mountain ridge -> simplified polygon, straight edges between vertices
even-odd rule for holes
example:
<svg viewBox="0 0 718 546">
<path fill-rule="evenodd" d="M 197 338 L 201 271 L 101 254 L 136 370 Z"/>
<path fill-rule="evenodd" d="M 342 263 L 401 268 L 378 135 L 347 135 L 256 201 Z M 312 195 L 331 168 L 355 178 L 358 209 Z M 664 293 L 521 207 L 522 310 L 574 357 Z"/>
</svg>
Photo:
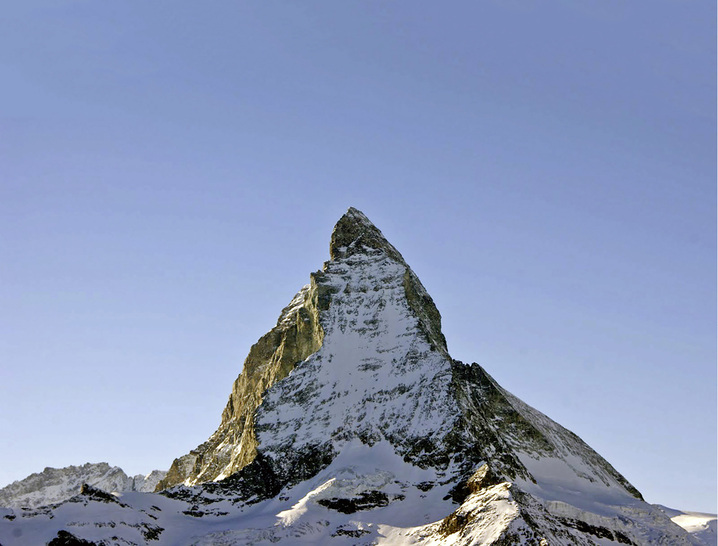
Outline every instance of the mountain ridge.
<svg viewBox="0 0 718 546">
<path fill-rule="evenodd" d="M 9 507 L 24 507 L 33 508 L 65 501 L 78 493 L 82 485 L 87 484 L 109 492 L 141 491 L 146 492 L 154 491 L 156 485 L 165 475 L 165 471 L 155 470 L 145 475 L 128 476 L 120 467 L 112 466 L 105 462 L 101 462 L 60 468 L 46 467 L 43 471 L 32 474 L 23 479 L 15 481 L 0 489 L 0 506 Z"/>
</svg>

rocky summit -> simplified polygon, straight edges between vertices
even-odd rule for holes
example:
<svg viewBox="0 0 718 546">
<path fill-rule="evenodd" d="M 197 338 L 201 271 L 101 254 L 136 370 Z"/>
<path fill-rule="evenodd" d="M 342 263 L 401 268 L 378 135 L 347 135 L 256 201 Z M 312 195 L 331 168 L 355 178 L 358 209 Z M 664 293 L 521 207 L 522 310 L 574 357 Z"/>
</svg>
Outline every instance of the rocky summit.
<svg viewBox="0 0 718 546">
<path fill-rule="evenodd" d="M 285 544 L 568 545 L 703 544 L 700 540 L 672 522 L 666 512 L 647 503 L 627 480 L 577 436 L 505 391 L 481 366 L 452 360 L 441 330 L 441 318 L 434 302 L 399 252 L 361 212 L 351 207 L 335 226 L 330 243 L 330 258 L 282 311 L 276 325 L 251 348 L 230 395 L 217 430 L 202 445 L 175 460 L 155 493 L 127 492 L 112 496 L 87 486 L 66 502 L 26 509 L 0 509 L 0 544 L 143 544 L 210 545 Z"/>
</svg>

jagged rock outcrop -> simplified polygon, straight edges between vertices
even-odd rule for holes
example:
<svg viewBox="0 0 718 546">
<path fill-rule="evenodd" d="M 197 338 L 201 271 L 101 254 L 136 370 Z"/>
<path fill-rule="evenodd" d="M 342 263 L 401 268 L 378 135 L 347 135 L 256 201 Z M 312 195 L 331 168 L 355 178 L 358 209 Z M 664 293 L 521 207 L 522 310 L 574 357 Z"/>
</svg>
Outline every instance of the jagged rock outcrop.
<svg viewBox="0 0 718 546">
<path fill-rule="evenodd" d="M 253 346 L 234 385 L 218 429 L 203 445 L 175 460 L 157 495 L 125 494 L 116 503 L 102 503 L 102 495 L 84 493 L 72 501 L 40 511 L 0 512 L 0 544 L 14 544 L 11 533 L 41 529 L 46 542 L 62 528 L 80 539 L 125 544 L 221 544 L 234 545 L 307 542 L 340 544 L 513 545 L 700 544 L 657 508 L 647 504 L 625 478 L 577 436 L 505 391 L 479 364 L 466 365 L 449 357 L 437 307 L 403 257 L 362 213 L 352 208 L 338 221 L 331 238 L 330 258 L 282 312 L 276 326 Z M 47 528 L 37 522 L 47 516 Z"/>
</svg>

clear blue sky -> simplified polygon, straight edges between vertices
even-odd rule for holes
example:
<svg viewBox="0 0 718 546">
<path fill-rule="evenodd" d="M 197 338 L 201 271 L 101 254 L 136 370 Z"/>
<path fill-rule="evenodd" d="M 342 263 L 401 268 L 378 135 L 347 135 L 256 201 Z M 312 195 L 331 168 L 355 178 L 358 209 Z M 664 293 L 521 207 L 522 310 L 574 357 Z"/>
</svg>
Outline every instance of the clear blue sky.
<svg viewBox="0 0 718 546">
<path fill-rule="evenodd" d="M 432 294 L 444 318 L 444 330 L 453 357 L 481 363 L 503 386 L 580 435 L 653 501 L 682 509 L 716 511 L 716 9 L 715 2 L 572 0 L 532 3 L 513 1 L 98 2 L 53 0 L 8 3 L 0 26 L 0 486 L 46 467 L 105 460 L 134 474 L 164 467 L 212 434 L 249 347 L 274 324 L 281 309 L 327 257 L 330 230 L 349 205 L 362 209 L 400 250 Z"/>
</svg>

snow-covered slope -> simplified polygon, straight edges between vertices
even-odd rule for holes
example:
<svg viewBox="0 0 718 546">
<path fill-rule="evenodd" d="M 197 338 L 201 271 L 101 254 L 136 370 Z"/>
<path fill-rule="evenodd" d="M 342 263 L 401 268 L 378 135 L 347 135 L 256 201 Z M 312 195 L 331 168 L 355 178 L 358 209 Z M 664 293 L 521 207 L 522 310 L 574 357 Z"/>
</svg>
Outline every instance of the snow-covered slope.
<svg viewBox="0 0 718 546">
<path fill-rule="evenodd" d="M 153 471 L 146 476 L 140 475 L 128 477 L 120 467 L 112 467 L 107 463 L 87 463 L 81 466 L 70 466 L 58 469 L 46 467 L 42 472 L 33 474 L 22 480 L 16 481 L 0 490 L 0 506 L 11 507 L 26 507 L 33 508 L 61 502 L 70 498 L 77 494 L 83 484 L 88 484 L 107 492 L 141 491 L 146 492 L 153 491 L 160 480 L 165 476 L 166 472 L 157 470 Z"/>
<path fill-rule="evenodd" d="M 0 524 L 0 544 L 24 544 L 15 535 L 48 542 L 61 530 L 102 544 L 267 544 L 271 543 L 420 544 L 673 544 L 700 544 L 661 510 L 644 502 L 636 488 L 578 437 L 505 391 L 477 364 L 468 365 L 451 359 L 442 333 L 440 315 L 429 295 L 396 249 L 362 213 L 351 208 L 336 225 L 330 244 L 330 258 L 283 310 L 276 326 L 253 346 L 233 389 L 218 430 L 203 444 L 174 462 L 156 495 L 125 493 L 118 499 L 88 487 L 72 501 L 44 509 L 6 512 Z"/>
<path fill-rule="evenodd" d="M 671 520 L 702 541 L 706 546 L 715 546 L 718 542 L 716 514 L 711 514 L 692 512 L 684 512 L 671 517 Z"/>
<path fill-rule="evenodd" d="M 695 512 L 685 512 L 673 509 L 660 505 L 655 505 L 670 517 L 672 521 L 683 528 L 701 541 L 701 543 L 707 546 L 716 546 L 718 543 L 718 524 L 716 514 L 712 514 Z"/>
</svg>

